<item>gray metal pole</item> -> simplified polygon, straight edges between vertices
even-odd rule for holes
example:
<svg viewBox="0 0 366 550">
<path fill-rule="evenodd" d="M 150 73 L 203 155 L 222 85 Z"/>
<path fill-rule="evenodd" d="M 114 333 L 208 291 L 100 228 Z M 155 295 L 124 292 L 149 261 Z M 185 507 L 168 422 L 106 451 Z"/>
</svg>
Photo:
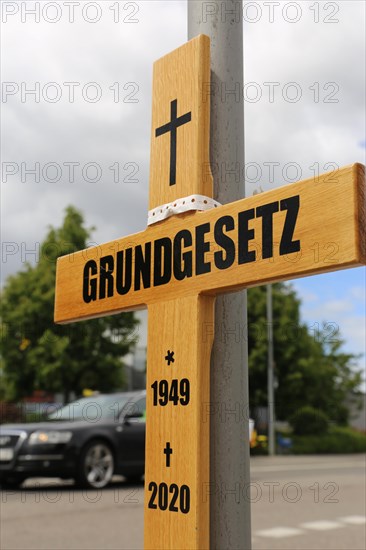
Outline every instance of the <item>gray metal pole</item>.
<svg viewBox="0 0 366 550">
<path fill-rule="evenodd" d="M 210 526 L 210 548 L 216 550 L 238 549 L 251 550 L 250 506 L 248 366 L 246 292 L 241 292 L 218 297 L 216 301 L 215 338 L 211 366 L 211 434 L 210 463 L 211 475 Z M 244 123 L 243 100 L 243 37 L 242 0 L 214 1 L 188 0 L 188 39 L 202 33 L 211 38 L 211 133 L 210 150 L 211 166 L 214 178 L 214 198 L 222 203 L 232 202 L 244 197 Z"/>
<path fill-rule="evenodd" d="M 272 285 L 268 284 L 267 287 L 267 317 L 268 331 L 267 335 L 268 341 L 268 357 L 267 380 L 268 421 L 268 451 L 270 456 L 275 455 L 275 433 L 274 424 L 275 420 L 274 397 L 274 360 L 273 337 L 273 317 L 272 294 Z"/>
</svg>

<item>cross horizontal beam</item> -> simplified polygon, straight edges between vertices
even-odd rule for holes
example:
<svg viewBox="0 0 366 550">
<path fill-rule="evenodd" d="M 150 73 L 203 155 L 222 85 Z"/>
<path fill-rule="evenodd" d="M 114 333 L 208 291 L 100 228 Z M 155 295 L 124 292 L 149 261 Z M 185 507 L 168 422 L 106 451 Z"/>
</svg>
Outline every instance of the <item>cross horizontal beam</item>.
<svg viewBox="0 0 366 550">
<path fill-rule="evenodd" d="M 216 294 L 242 288 L 365 264 L 366 252 L 365 221 L 365 171 L 363 165 L 355 164 L 322 176 L 316 181 L 310 179 L 289 185 L 204 212 L 186 213 L 148 227 L 145 231 L 57 259 L 55 322 L 62 323 L 102 316 L 126 310 L 137 309 L 159 301 L 197 294 Z"/>
</svg>

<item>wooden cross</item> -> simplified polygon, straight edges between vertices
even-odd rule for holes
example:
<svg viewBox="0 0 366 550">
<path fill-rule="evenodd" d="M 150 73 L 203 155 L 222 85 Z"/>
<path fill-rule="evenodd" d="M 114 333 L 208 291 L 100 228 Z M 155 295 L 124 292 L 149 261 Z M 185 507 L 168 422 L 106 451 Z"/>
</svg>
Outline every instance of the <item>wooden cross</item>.
<svg viewBox="0 0 366 550">
<path fill-rule="evenodd" d="M 356 164 L 322 176 L 316 181 L 310 179 L 205 211 L 186 211 L 150 225 L 145 231 L 58 259 L 56 289 L 55 322 L 65 323 L 148 306 L 147 410 L 145 493 L 145 547 L 149 549 L 209 549 L 209 400 L 210 351 L 212 346 L 214 299 L 216 294 L 257 285 L 365 264 L 366 249 L 365 226 L 365 183 L 363 166 Z M 209 168 L 209 95 L 210 69 L 209 38 L 201 35 L 154 63 L 149 215 L 162 216 L 164 210 L 192 207 L 200 194 L 203 205 L 209 204 L 212 194 L 212 178 Z"/>
</svg>

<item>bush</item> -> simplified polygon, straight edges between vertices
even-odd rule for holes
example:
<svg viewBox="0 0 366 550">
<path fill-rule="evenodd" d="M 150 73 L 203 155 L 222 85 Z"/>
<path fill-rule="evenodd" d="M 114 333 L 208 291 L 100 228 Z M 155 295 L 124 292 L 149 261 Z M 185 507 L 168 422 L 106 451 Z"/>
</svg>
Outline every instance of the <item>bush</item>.
<svg viewBox="0 0 366 550">
<path fill-rule="evenodd" d="M 322 435 L 295 435 L 293 438 L 293 445 L 292 452 L 295 454 L 340 454 L 366 452 L 366 435 L 351 428 L 343 427 L 331 427 L 328 432 Z"/>
<path fill-rule="evenodd" d="M 324 434 L 328 431 L 329 419 L 325 413 L 310 406 L 304 406 L 296 411 L 289 420 L 289 422 L 293 429 L 293 433 L 296 435 L 317 435 Z"/>
</svg>

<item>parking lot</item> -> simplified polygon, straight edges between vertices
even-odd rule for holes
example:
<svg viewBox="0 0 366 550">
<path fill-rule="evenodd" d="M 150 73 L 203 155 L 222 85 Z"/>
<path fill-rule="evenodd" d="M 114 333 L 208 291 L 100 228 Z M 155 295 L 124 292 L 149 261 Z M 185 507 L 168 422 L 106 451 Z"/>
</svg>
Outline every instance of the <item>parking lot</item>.
<svg viewBox="0 0 366 550">
<path fill-rule="evenodd" d="M 252 459 L 250 496 L 252 513 L 253 550 L 299 549 L 362 550 L 366 547 L 365 502 L 365 455 L 342 455 L 338 456 L 300 457 L 257 457 Z M 2 550 L 79 549 L 143 549 L 143 485 L 129 485 L 121 478 L 116 478 L 108 489 L 101 491 L 83 491 L 75 489 L 71 483 L 52 480 L 28 480 L 21 490 L 1 492 L 1 525 L 0 546 Z M 234 492 L 225 498 L 237 498 Z M 238 488 L 241 497 L 245 492 Z"/>
</svg>

